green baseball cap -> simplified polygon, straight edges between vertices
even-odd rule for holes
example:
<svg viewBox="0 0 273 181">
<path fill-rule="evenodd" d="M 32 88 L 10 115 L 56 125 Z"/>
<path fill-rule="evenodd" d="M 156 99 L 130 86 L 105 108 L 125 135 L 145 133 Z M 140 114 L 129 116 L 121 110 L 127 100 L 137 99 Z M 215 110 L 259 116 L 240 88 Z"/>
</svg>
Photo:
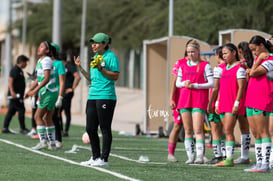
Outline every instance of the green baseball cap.
<svg viewBox="0 0 273 181">
<path fill-rule="evenodd" d="M 51 47 L 52 45 L 56 50 L 58 53 L 60 50 L 60 49 L 59 45 L 55 44 L 56 43 L 51 43 Z"/>
<path fill-rule="evenodd" d="M 89 42 L 93 42 L 100 43 L 102 42 L 109 43 L 109 36 L 104 33 L 99 33 L 95 34 L 91 39 L 90 37 Z"/>
</svg>

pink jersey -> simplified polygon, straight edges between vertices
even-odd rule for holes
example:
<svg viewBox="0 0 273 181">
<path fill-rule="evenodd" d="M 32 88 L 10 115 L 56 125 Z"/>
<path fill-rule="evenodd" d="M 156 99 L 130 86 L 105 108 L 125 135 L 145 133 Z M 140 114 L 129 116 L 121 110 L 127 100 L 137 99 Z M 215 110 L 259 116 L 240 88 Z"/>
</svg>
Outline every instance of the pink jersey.
<svg viewBox="0 0 273 181">
<path fill-rule="evenodd" d="M 257 109 L 269 112 L 271 112 L 273 107 L 273 93 L 272 95 L 273 87 L 273 82 L 268 79 L 267 74 L 263 74 L 263 75 L 256 77 L 250 77 L 249 79 L 246 98 L 246 104 L 245 102 L 246 107 L 254 108 Z M 262 63 L 263 63 L 269 60 L 273 61 L 273 56 L 272 56 L 267 59 L 262 61 Z M 256 57 L 256 59 L 255 62 L 257 59 Z"/>
<path fill-rule="evenodd" d="M 178 70 L 180 65 L 183 61 L 187 61 L 187 58 L 182 58 L 184 59 L 177 60 L 174 66 L 173 65 L 172 74 L 176 76 L 178 75 Z"/>
<path fill-rule="evenodd" d="M 236 101 L 238 89 L 239 89 L 237 81 L 237 72 L 240 67 L 243 67 L 239 64 L 234 66 L 228 70 L 227 71 L 227 66 L 225 63 L 223 70 L 220 80 L 220 85 L 219 96 L 220 94 L 219 103 L 219 113 L 232 113 L 233 105 L 234 107 L 234 102 Z M 245 89 L 243 92 L 243 95 L 240 101 L 237 115 L 245 115 Z"/>
<path fill-rule="evenodd" d="M 217 113 L 215 111 L 215 102 L 217 101 L 218 95 L 217 95 L 213 103 L 212 104 L 213 113 Z M 226 65 L 226 63 L 222 63 L 216 66 L 220 68 L 223 70 Z M 210 90 L 210 93 L 209 98 L 211 98 L 212 93 L 213 89 L 212 87 Z M 218 77 L 214 77 L 214 79 L 218 79 L 216 78 L 221 79 Z"/>
<path fill-rule="evenodd" d="M 176 76 L 178 75 L 178 72 L 179 66 L 181 63 L 182 62 L 188 60 L 185 58 L 178 60 L 175 64 L 172 71 L 172 74 Z M 178 112 L 177 108 L 173 110 L 173 114 L 174 122 L 180 124 L 178 123 L 182 123 L 182 121 L 179 111 Z M 176 91 L 174 92 L 173 99 L 176 105 L 177 105 L 177 104 L 179 100 L 180 90 L 181 90 L 180 88 L 176 88 Z"/>
<path fill-rule="evenodd" d="M 177 107 L 178 109 L 191 108 L 198 108 L 206 110 L 207 108 L 208 103 L 209 89 L 189 89 L 185 87 L 182 87 L 180 93 L 179 99 Z M 182 61 L 179 67 L 181 69 L 182 73 L 182 81 L 188 80 L 192 83 L 196 83 L 200 84 L 208 82 L 205 79 L 204 72 L 205 74 L 205 68 L 208 63 L 205 61 L 200 61 L 200 63 L 194 66 L 189 66 L 187 62 L 188 61 Z"/>
<path fill-rule="evenodd" d="M 174 122 L 180 124 L 178 123 L 182 123 L 182 120 L 179 112 L 176 107 L 174 110 L 173 108 L 173 114 Z M 173 99 L 176 105 L 177 105 L 179 98 L 180 92 L 180 88 L 176 88 L 176 91 L 174 92 Z"/>
<path fill-rule="evenodd" d="M 173 75 L 177 76 L 178 74 L 179 65 L 184 61 L 187 61 L 187 59 L 185 58 L 178 60 L 175 64 L 173 68 L 172 73 Z M 176 91 L 174 92 L 173 99 L 176 104 L 178 103 L 180 92 L 180 88 L 176 88 Z"/>
</svg>

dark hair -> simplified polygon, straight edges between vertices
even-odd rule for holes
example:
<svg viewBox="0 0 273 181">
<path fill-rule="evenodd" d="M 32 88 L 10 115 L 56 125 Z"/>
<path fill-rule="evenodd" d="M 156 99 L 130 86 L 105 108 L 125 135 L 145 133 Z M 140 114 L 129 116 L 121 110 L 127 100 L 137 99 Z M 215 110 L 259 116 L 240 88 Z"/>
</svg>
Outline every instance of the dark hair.
<svg viewBox="0 0 273 181">
<path fill-rule="evenodd" d="M 61 59 L 59 58 L 59 54 L 54 46 L 51 45 L 52 50 L 51 57 L 53 57 L 57 60 Z"/>
<path fill-rule="evenodd" d="M 258 46 L 260 46 L 260 44 L 263 44 L 267 50 L 271 53 L 273 53 L 273 47 L 271 43 L 267 40 L 261 36 L 257 35 L 256 35 L 254 36 L 253 36 L 249 42 L 249 44 L 254 44 Z"/>
<path fill-rule="evenodd" d="M 273 40 L 273 35 L 268 39 L 270 40 L 266 42 L 268 42 L 270 46 L 273 46 L 273 43 L 272 45 L 271 40 Z"/>
<path fill-rule="evenodd" d="M 249 47 L 249 43 L 245 41 L 243 41 L 238 44 L 238 49 L 241 49 L 243 53 L 243 56 L 246 61 L 248 67 L 251 68 L 253 64 L 253 59 L 254 61 L 253 55 Z"/>
<path fill-rule="evenodd" d="M 112 42 L 112 38 L 108 36 L 109 40 L 109 43 L 108 41 L 106 48 L 105 46 L 105 50 L 108 50 L 109 48 L 109 46 Z M 102 43 L 107 43 L 105 42 L 104 42 Z"/>
<path fill-rule="evenodd" d="M 221 45 L 219 48 L 218 46 L 215 50 L 215 54 L 217 55 L 222 59 L 223 59 L 223 55 L 222 50 L 223 47 Z"/>
<path fill-rule="evenodd" d="M 228 43 L 226 44 L 221 48 L 224 49 L 225 48 L 230 50 L 231 51 L 235 51 L 236 52 L 235 57 L 237 61 L 241 61 L 240 60 L 237 47 L 233 44 L 232 43 Z"/>
<path fill-rule="evenodd" d="M 25 62 L 29 61 L 29 58 L 24 55 L 21 55 L 17 57 L 16 63 L 19 64 L 21 62 Z"/>
<path fill-rule="evenodd" d="M 186 46 L 186 48 L 188 44 L 192 41 L 194 40 L 192 39 L 191 39 L 187 41 Z M 184 57 L 188 56 L 187 55 L 187 50 L 185 49 Z"/>
<path fill-rule="evenodd" d="M 62 60 L 67 61 L 67 54 L 65 52 L 61 52 L 59 55 L 61 61 Z"/>
<path fill-rule="evenodd" d="M 49 51 L 46 55 L 47 56 L 51 57 L 52 55 L 53 48 L 49 41 L 45 41 L 42 43 L 44 43 L 46 47 Z"/>
</svg>

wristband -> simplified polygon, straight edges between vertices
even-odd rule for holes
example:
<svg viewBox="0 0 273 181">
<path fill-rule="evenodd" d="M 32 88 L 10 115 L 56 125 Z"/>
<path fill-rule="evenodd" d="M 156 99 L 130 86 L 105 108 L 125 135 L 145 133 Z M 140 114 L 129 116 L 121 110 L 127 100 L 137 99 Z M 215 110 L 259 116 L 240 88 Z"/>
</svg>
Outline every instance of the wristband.
<svg viewBox="0 0 273 181">
<path fill-rule="evenodd" d="M 218 107 L 219 105 L 219 101 L 216 101 L 215 103 L 215 107 Z"/>
<path fill-rule="evenodd" d="M 234 106 L 237 107 L 239 106 L 240 101 L 235 100 L 237 101 L 234 102 Z"/>
</svg>

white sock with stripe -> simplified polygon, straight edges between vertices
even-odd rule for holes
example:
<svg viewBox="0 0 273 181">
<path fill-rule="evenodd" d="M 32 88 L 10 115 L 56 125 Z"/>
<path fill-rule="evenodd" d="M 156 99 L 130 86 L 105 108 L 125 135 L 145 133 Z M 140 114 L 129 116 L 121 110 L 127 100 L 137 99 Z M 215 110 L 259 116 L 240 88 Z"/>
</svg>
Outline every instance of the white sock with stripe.
<svg viewBox="0 0 273 181">
<path fill-rule="evenodd" d="M 198 139 L 200 140 L 196 140 L 196 158 L 203 158 L 204 153 L 204 149 L 205 141 L 202 139 Z"/>
<path fill-rule="evenodd" d="M 48 140 L 51 145 L 54 145 L 55 143 L 55 137 L 56 139 L 55 130 L 55 126 L 48 126 L 50 127 L 46 127 L 46 131 Z"/>
<path fill-rule="evenodd" d="M 186 151 L 188 158 L 189 159 L 193 160 L 194 158 L 194 143 L 193 138 L 185 138 L 185 141 L 184 142 Z"/>
<path fill-rule="evenodd" d="M 47 139 L 46 131 L 46 127 L 43 125 L 37 125 L 36 130 L 37 128 L 37 134 L 38 132 L 40 142 L 41 142 L 45 143 Z"/>
</svg>

